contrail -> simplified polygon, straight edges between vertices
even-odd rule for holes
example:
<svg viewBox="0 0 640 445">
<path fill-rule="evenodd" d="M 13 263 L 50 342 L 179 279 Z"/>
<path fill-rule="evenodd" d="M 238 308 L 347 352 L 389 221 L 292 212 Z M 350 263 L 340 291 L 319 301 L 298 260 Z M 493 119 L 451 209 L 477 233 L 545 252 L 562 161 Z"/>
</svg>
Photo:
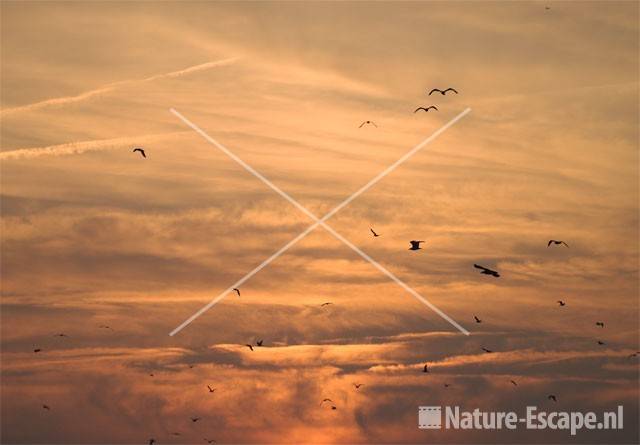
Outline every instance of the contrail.
<svg viewBox="0 0 640 445">
<path fill-rule="evenodd" d="M 182 131 L 178 132 L 160 133 L 135 136 L 97 140 L 81 141 L 43 147 L 36 147 L 0 152 L 0 160 L 29 159 L 47 155 L 56 156 L 85 153 L 83 152 L 106 150 L 120 148 L 143 142 L 151 142 L 159 140 L 164 140 L 168 137 L 188 133 L 188 131 Z"/>
<path fill-rule="evenodd" d="M 0 110 L 0 115 L 3 116 L 20 112 L 36 110 L 52 106 L 80 102 L 115 90 L 126 85 L 148 82 L 164 78 L 172 78 L 216 67 L 224 66 L 232 64 L 239 60 L 239 56 L 215 61 L 207 62 L 180 70 L 156 75 L 142 79 L 137 79 L 120 81 L 102 86 L 95 89 L 77 95 L 50 99 L 26 105 Z"/>
</svg>

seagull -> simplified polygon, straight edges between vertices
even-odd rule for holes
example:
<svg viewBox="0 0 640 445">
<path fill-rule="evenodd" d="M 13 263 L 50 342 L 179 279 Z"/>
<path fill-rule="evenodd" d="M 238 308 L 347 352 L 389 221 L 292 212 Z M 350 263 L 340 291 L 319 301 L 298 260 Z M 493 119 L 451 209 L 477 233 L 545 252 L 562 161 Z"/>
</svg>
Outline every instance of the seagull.
<svg viewBox="0 0 640 445">
<path fill-rule="evenodd" d="M 374 237 L 379 237 L 380 235 L 375 232 L 371 227 L 370 230 L 372 233 Z"/>
<path fill-rule="evenodd" d="M 557 302 L 559 305 L 560 306 L 564 306 L 567 304 L 562 300 L 558 300 Z"/>
<path fill-rule="evenodd" d="M 50 410 L 50 407 L 48 405 L 44 404 L 42 406 L 43 409 Z"/>
<path fill-rule="evenodd" d="M 154 445 L 156 441 L 154 441 L 156 440 L 152 438 L 150 439 L 149 440 L 148 445 Z"/>
<path fill-rule="evenodd" d="M 410 240 L 411 247 L 407 250 L 417 250 L 421 249 L 420 244 L 420 243 L 424 243 L 426 241 L 420 241 L 412 240 L 411 242 Z"/>
<path fill-rule="evenodd" d="M 561 240 L 550 240 L 548 241 L 548 245 L 547 247 L 551 246 L 551 244 L 558 245 L 563 245 L 568 248 L 569 248 L 568 244 L 565 242 Z"/>
<path fill-rule="evenodd" d="M 215 388 L 211 388 L 208 384 L 207 386 L 209 393 L 215 393 L 213 392 L 217 389 Z"/>
<path fill-rule="evenodd" d="M 240 291 L 238 288 L 233 288 L 232 290 L 236 292 L 239 297 L 241 296 Z"/>
<path fill-rule="evenodd" d="M 627 358 L 632 358 L 638 356 L 639 353 L 640 355 L 640 352 L 636 352 L 634 353 L 633 353 L 627 356 Z"/>
<path fill-rule="evenodd" d="M 600 321 L 597 321 L 595 324 L 598 326 L 602 327 L 602 328 L 604 327 L 604 323 Z"/>
<path fill-rule="evenodd" d="M 427 112 L 431 109 L 438 111 L 438 108 L 435 106 L 431 106 L 427 107 L 418 107 L 414 112 L 414 114 L 420 110 L 425 110 L 423 111 Z"/>
<path fill-rule="evenodd" d="M 497 278 L 498 277 L 500 277 L 500 274 L 498 272 L 479 265 L 478 264 L 474 264 L 474 267 L 482 270 L 481 274 L 484 274 L 493 276 Z"/>
<path fill-rule="evenodd" d="M 357 389 L 358 389 L 364 384 L 360 383 L 353 383 L 354 387 Z"/>
<path fill-rule="evenodd" d="M 334 405 L 332 405 L 331 408 L 332 410 L 336 410 L 338 408 Z"/>
<path fill-rule="evenodd" d="M 137 147 L 133 149 L 134 154 L 136 152 L 140 152 L 143 158 L 147 158 L 146 157 L 145 151 L 141 148 Z"/>
<path fill-rule="evenodd" d="M 518 386 L 516 382 L 514 380 L 510 380 L 510 381 L 514 386 Z"/>
<path fill-rule="evenodd" d="M 212 439 L 208 439 L 204 438 L 204 441 L 209 442 L 207 443 L 212 444 L 216 443 L 216 441 Z"/>
<path fill-rule="evenodd" d="M 333 402 L 330 398 L 326 398 L 322 400 L 321 405 L 325 402 L 329 402 L 333 403 Z"/>
<path fill-rule="evenodd" d="M 106 325 L 100 325 L 99 328 L 104 329 L 109 329 L 113 330 L 110 326 Z"/>
<path fill-rule="evenodd" d="M 450 87 L 444 90 L 441 90 L 437 88 L 432 89 L 429 93 L 428 95 L 430 95 L 435 92 L 438 92 L 442 94 L 443 95 L 447 95 L 445 94 L 449 91 L 455 92 L 453 93 L 458 94 L 458 92 L 453 88 Z"/>
<path fill-rule="evenodd" d="M 69 336 L 63 333 L 59 333 L 61 334 L 56 334 L 52 336 L 54 337 L 67 337 Z"/>
<path fill-rule="evenodd" d="M 482 350 L 487 353 L 492 353 L 493 351 L 486 348 L 482 347 Z"/>
<path fill-rule="evenodd" d="M 152 377 L 154 377 L 154 374 L 152 373 L 148 374 Z"/>
<path fill-rule="evenodd" d="M 366 120 L 368 121 L 364 121 L 358 128 L 362 128 L 365 124 L 372 124 L 373 126 L 377 128 L 377 125 L 372 121 Z"/>
<path fill-rule="evenodd" d="M 181 433 L 177 432 L 172 432 L 171 435 L 176 436 L 181 436 Z"/>
<path fill-rule="evenodd" d="M 475 318 L 476 323 L 481 323 L 482 321 L 482 320 L 478 318 L 478 317 L 474 315 L 474 320 Z"/>
<path fill-rule="evenodd" d="M 199 417 L 192 417 L 190 418 L 193 423 L 194 423 L 198 421 L 202 419 Z"/>
<path fill-rule="evenodd" d="M 245 346 L 249 347 L 252 352 L 253 350 L 253 346 L 250 344 L 246 344 Z"/>
<path fill-rule="evenodd" d="M 428 364 L 425 364 L 423 368 L 423 371 L 421 372 L 426 373 L 430 372 L 428 370 Z"/>
<path fill-rule="evenodd" d="M 444 387 L 447 388 L 451 386 L 449 383 L 444 383 Z"/>
<path fill-rule="evenodd" d="M 330 302 L 326 302 L 322 304 L 321 303 L 321 307 L 328 306 L 326 305 L 330 305 L 334 304 Z"/>
<path fill-rule="evenodd" d="M 605 345 L 605 343 L 603 341 L 599 340 L 596 342 L 600 345 Z"/>
<path fill-rule="evenodd" d="M 35 353 L 41 352 L 41 349 L 39 348 L 35 349 L 32 351 Z"/>
<path fill-rule="evenodd" d="M 263 340 L 258 340 L 256 343 L 257 346 L 261 347 L 263 344 Z"/>
<path fill-rule="evenodd" d="M 548 396 L 548 399 L 553 401 L 556 402 L 557 402 L 556 396 L 552 394 Z"/>
</svg>

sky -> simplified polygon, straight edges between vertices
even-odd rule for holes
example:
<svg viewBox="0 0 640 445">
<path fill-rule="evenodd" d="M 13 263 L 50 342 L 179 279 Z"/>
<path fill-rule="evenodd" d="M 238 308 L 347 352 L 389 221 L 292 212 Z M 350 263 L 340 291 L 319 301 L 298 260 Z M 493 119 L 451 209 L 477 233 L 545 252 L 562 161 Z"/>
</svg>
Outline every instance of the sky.
<svg viewBox="0 0 640 445">
<path fill-rule="evenodd" d="M 3 443 L 118 444 L 155 443 L 327 443 L 637 443 L 639 439 L 639 271 L 639 6 L 637 2 L 5 2 L 0 3 L 1 21 L 1 233 L 1 439 Z M 171 114 L 173 108 L 320 218 L 467 108 L 470 113 L 327 221 L 330 226 L 471 333 L 465 336 L 321 227 L 314 230 L 228 296 L 174 336 L 168 333 L 312 224 L 312 220 Z M 539 431 L 423 430 L 418 428 L 418 406 L 456 406 L 468 410 L 524 412 L 528 405 L 544 410 L 605 412 L 624 406 L 623 431 Z M 498 270 L 499 278 L 479 274 L 474 263 Z M 432 88 L 454 87 L 459 93 L 427 95 Z M 409 240 L 425 240 L 420 251 L 408 251 Z M 549 239 L 564 240 L 569 246 L 546 246 Z M 431 105 L 439 110 L 413 113 L 417 107 Z M 142 146 L 147 158 L 131 151 Z"/>
</svg>

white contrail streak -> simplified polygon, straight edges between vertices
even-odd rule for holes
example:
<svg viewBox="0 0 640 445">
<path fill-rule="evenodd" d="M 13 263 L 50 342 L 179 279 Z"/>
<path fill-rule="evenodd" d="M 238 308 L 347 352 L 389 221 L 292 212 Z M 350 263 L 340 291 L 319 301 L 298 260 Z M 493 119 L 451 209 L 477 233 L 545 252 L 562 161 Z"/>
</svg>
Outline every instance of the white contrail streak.
<svg viewBox="0 0 640 445">
<path fill-rule="evenodd" d="M 109 139 L 82 141 L 43 147 L 36 147 L 0 152 L 0 160 L 6 160 L 29 159 L 47 155 L 52 156 L 56 156 L 76 154 L 92 151 L 115 149 L 142 143 L 164 140 L 168 137 L 189 133 L 186 131 L 174 132 L 142 135 Z"/>
<path fill-rule="evenodd" d="M 37 110 L 51 106 L 62 105 L 85 101 L 93 97 L 105 94 L 127 85 L 148 82 L 166 78 L 174 78 L 200 71 L 232 64 L 239 60 L 238 56 L 215 61 L 207 62 L 180 70 L 156 75 L 142 79 L 136 79 L 120 81 L 102 86 L 95 89 L 77 95 L 50 99 L 26 105 L 0 110 L 0 115 L 4 116 L 20 112 Z"/>
</svg>

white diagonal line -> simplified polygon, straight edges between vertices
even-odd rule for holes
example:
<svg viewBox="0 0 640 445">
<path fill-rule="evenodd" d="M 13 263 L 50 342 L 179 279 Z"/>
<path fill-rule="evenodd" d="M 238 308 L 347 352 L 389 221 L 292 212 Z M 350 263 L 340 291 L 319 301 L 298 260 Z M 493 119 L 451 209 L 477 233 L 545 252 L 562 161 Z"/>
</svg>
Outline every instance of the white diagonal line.
<svg viewBox="0 0 640 445">
<path fill-rule="evenodd" d="M 316 222 L 284 246 L 242 278 L 231 286 L 186 320 L 168 335 L 173 336 L 214 305 L 223 299 L 234 287 L 238 287 L 278 257 L 313 230 L 319 225 L 323 226 L 326 230 L 406 290 L 419 301 L 434 311 L 464 334 L 469 336 L 469 332 L 430 302 L 357 247 L 342 236 L 324 222 L 357 197 L 374 185 L 425 146 L 470 112 L 470 108 L 466 109 L 430 136 L 417 145 L 393 164 L 379 174 L 320 219 L 257 171 L 234 154 L 224 146 L 210 136 L 173 108 L 169 110 L 187 125 L 238 163 L 277 193 L 303 212 Z"/>
</svg>

